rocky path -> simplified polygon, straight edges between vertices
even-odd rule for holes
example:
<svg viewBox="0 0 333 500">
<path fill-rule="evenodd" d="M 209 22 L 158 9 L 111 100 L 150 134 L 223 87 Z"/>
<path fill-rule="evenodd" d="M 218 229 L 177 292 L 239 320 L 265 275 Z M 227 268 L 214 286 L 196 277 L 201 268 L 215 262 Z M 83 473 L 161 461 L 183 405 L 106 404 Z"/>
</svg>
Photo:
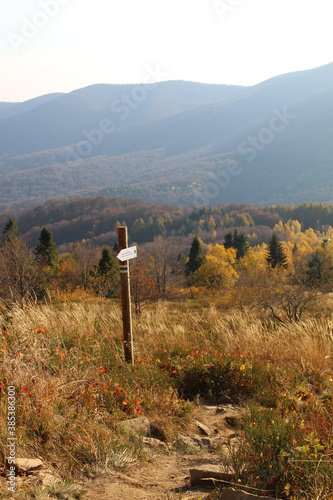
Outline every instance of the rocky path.
<svg viewBox="0 0 333 500">
<path fill-rule="evenodd" d="M 219 465 L 220 461 L 219 457 L 210 455 L 180 455 L 160 456 L 155 462 L 140 466 L 131 466 L 122 474 L 117 473 L 112 476 L 96 479 L 89 484 L 87 492 L 83 497 L 86 500 L 127 500 L 134 499 L 138 500 L 149 499 L 160 500 L 199 499 L 208 494 L 209 490 L 205 487 L 196 486 L 190 487 L 189 469 L 204 466 Z"/>
<path fill-rule="evenodd" d="M 208 477 L 217 479 L 222 474 L 224 479 L 229 480 L 231 484 L 235 479 L 228 463 L 229 444 L 232 443 L 237 446 L 238 435 L 235 431 L 235 423 L 242 418 L 242 410 L 229 404 L 225 404 L 217 406 L 198 405 L 192 415 L 191 422 L 184 433 L 179 435 L 177 446 L 168 446 L 161 441 L 147 437 L 143 439 L 143 446 L 149 447 L 152 460 L 143 464 L 134 464 L 129 466 L 121 472 L 117 471 L 95 478 L 77 486 L 84 489 L 85 493 L 79 497 L 83 500 L 139 500 L 143 499 L 166 500 L 196 500 L 209 498 L 209 492 L 214 489 L 214 482 L 210 479 L 196 480 L 207 470 L 211 473 Z M 39 460 L 22 459 L 25 463 L 17 469 L 18 473 L 17 481 L 19 488 L 31 482 L 45 486 L 57 483 L 57 478 L 43 466 L 43 462 Z M 5 478 L 5 471 L 0 478 L 0 489 L 4 486 Z M 147 433 L 149 432 L 149 421 L 142 417 Z M 138 418 L 131 422 L 140 423 Z"/>
<path fill-rule="evenodd" d="M 169 453 L 156 456 L 155 460 L 146 464 L 129 466 L 124 472 L 97 478 L 86 484 L 86 492 L 82 499 L 87 500 L 128 500 L 132 499 L 139 500 L 143 499 L 166 500 L 197 500 L 208 497 L 209 493 L 214 487 L 212 481 L 207 485 L 190 485 L 190 469 L 199 469 L 222 470 L 227 457 L 227 449 L 223 443 L 229 438 L 237 440 L 234 427 L 235 420 L 241 418 L 241 411 L 230 405 L 224 406 L 199 406 L 194 413 L 192 422 L 186 431 L 186 435 L 180 436 L 185 445 L 199 452 L 188 454 L 181 454 L 171 450 Z"/>
</svg>

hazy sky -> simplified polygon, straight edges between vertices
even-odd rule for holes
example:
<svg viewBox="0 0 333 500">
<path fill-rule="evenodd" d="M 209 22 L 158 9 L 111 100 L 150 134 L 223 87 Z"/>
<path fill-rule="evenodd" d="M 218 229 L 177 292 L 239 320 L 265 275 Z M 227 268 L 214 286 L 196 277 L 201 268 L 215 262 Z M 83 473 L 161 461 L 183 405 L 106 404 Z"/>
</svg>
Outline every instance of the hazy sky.
<svg viewBox="0 0 333 500">
<path fill-rule="evenodd" d="M 0 101 L 20 101 L 51 92 L 66 92 L 95 83 L 136 83 L 144 81 L 179 79 L 211 83 L 251 85 L 277 75 L 293 71 L 312 68 L 332 62 L 332 28 L 333 0 L 116 0 L 0 0 L 1 11 L 0 24 L 1 41 L 0 48 L 1 77 L 0 84 Z"/>
</svg>

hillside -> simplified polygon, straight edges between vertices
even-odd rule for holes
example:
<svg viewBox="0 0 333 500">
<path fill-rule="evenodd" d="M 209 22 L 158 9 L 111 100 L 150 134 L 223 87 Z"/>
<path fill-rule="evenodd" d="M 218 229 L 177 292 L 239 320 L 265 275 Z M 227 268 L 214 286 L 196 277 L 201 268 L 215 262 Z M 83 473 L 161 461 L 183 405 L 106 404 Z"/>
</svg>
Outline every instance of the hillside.
<svg viewBox="0 0 333 500">
<path fill-rule="evenodd" d="M 4 155 L 19 155 L 53 149 L 87 139 L 81 132 L 85 129 L 89 131 L 98 127 L 101 120 L 106 119 L 110 120 L 116 128 L 128 128 L 135 124 L 149 122 L 162 119 L 168 116 L 204 105 L 220 102 L 238 92 L 243 87 L 222 85 L 208 85 L 189 82 L 180 82 L 176 81 L 156 84 L 136 85 L 94 85 L 65 94 L 55 94 L 12 106 L 18 111 L 0 122 L 0 152 Z"/>
<path fill-rule="evenodd" d="M 333 150 L 331 138 L 333 127 L 333 63 L 319 68 L 280 76 L 248 88 L 220 85 L 209 85 L 187 82 L 160 82 L 152 87 L 140 85 L 96 85 L 65 94 L 55 94 L 20 104 L 0 103 L 0 210 L 18 208 L 52 198 L 94 195 L 135 196 L 154 202 L 184 204 L 252 203 L 257 204 L 275 203 L 330 202 L 333 198 L 333 183 L 331 177 Z M 238 166 L 230 167 L 229 160 L 236 161 Z"/>
<path fill-rule="evenodd" d="M 42 227 L 47 226 L 52 232 L 57 245 L 67 244 L 78 241 L 84 241 L 99 244 L 108 244 L 113 246 L 117 239 L 117 224 L 124 223 L 129 227 L 129 240 L 141 243 L 153 240 L 155 236 L 163 235 L 165 237 L 171 236 L 184 237 L 196 232 L 200 219 L 208 223 L 209 216 L 213 214 L 219 233 L 234 224 L 239 226 L 244 224 L 243 219 L 238 216 L 249 211 L 257 224 L 272 227 L 279 221 L 279 216 L 273 213 L 268 213 L 257 207 L 241 205 L 220 206 L 215 209 L 200 210 L 187 207 L 181 210 L 172 205 L 146 202 L 136 198 L 125 199 L 121 197 L 117 198 L 99 196 L 99 197 L 83 197 L 70 200 L 52 199 L 41 205 L 28 209 L 23 209 L 17 213 L 7 212 L 0 214 L 0 234 L 4 228 L 10 216 L 17 221 L 20 232 L 33 246 L 37 243 Z M 143 222 L 138 225 L 139 220 Z"/>
<path fill-rule="evenodd" d="M 162 301 L 145 305 L 142 315 L 134 320 L 135 366 L 125 364 L 123 353 L 121 310 L 117 301 L 105 300 L 53 303 L 48 298 L 46 303 L 13 309 L 1 318 L 6 337 L 2 390 L 7 392 L 9 383 L 15 384 L 20 419 L 27 423 L 22 432 L 19 451 L 21 456 L 39 459 L 40 469 L 21 476 L 17 498 L 60 498 L 93 500 L 162 499 L 226 499 L 222 491 L 231 482 L 234 487 L 261 495 L 247 498 L 286 498 L 285 492 L 291 492 L 290 498 L 315 499 L 320 488 L 319 500 L 331 497 L 333 454 L 331 434 L 332 424 L 332 340 L 330 335 L 332 299 L 316 305 L 316 309 L 300 323 L 280 324 L 267 320 L 264 314 L 254 309 L 232 307 L 227 310 L 194 302 Z M 228 472 L 223 477 L 227 482 L 205 480 L 198 484 L 193 482 L 193 470 Z M 8 418 L 8 399 L 3 396 L 0 400 L 0 414 L 3 421 Z M 124 421 L 132 423 L 137 422 L 135 436 L 127 436 Z M 1 470 L 0 491 L 7 492 L 6 471 Z M 8 440 L 7 428 L 1 427 L 1 442 Z M 240 490 L 230 498 L 246 498 Z M 10 491 L 1 498 L 14 498 Z"/>
<path fill-rule="evenodd" d="M 222 242 L 225 234 L 232 229 L 239 228 L 251 236 L 251 244 L 255 245 L 267 242 L 275 225 L 281 220 L 283 224 L 290 220 L 297 220 L 301 225 L 303 230 L 311 229 L 323 231 L 333 226 L 333 204 L 328 205 L 305 203 L 301 205 L 279 205 L 265 208 L 257 205 L 241 204 L 234 203 L 227 205 L 220 204 L 216 207 L 195 208 L 187 206 L 180 208 L 170 204 L 151 203 L 137 198 L 111 197 L 79 197 L 71 200 L 59 199 L 50 200 L 43 204 L 16 212 L 11 210 L 0 214 L 0 235 L 9 218 L 13 217 L 17 222 L 20 232 L 32 246 L 36 246 L 42 227 L 47 226 L 52 232 L 57 245 L 67 245 L 79 241 L 100 245 L 107 244 L 113 246 L 117 240 L 117 224 L 127 224 L 129 231 L 129 240 L 142 244 L 153 240 L 156 236 L 171 237 L 183 242 L 188 240 L 192 234 L 198 234 L 206 242 L 211 241 L 212 233 L 215 229 L 215 240 Z"/>
<path fill-rule="evenodd" d="M 22 103 L 0 103 L 0 121 L 12 116 L 20 115 L 34 109 L 43 104 L 53 100 L 62 95 L 61 93 L 52 93 L 28 100 Z"/>
</svg>

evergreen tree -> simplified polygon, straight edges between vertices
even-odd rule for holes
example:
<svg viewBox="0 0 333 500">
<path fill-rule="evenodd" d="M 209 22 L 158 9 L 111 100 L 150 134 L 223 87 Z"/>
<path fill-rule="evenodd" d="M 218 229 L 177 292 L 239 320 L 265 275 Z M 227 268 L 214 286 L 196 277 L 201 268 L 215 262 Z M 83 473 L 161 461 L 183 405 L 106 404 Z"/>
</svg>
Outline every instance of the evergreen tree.
<svg viewBox="0 0 333 500">
<path fill-rule="evenodd" d="M 107 245 L 102 248 L 102 255 L 100 260 L 98 264 L 91 272 L 91 279 L 92 287 L 99 295 L 110 298 L 114 296 L 118 291 L 119 283 L 120 279 L 119 274 L 119 265 L 117 259 L 113 255 L 110 248 Z"/>
<path fill-rule="evenodd" d="M 234 242 L 234 240 L 232 232 L 230 232 L 225 235 L 223 246 L 224 244 L 225 249 L 233 248 Z"/>
<path fill-rule="evenodd" d="M 107 245 L 103 247 L 102 252 L 102 256 L 100 260 L 98 265 L 99 273 L 102 275 L 107 275 L 117 267 L 117 262 L 112 253 L 111 249 L 110 249 Z"/>
<path fill-rule="evenodd" d="M 245 256 L 248 251 L 250 247 L 247 236 L 242 232 L 238 233 L 237 228 L 232 235 L 232 232 L 227 233 L 224 239 L 224 245 L 225 249 L 234 248 L 237 252 L 236 256 L 237 260 Z"/>
<path fill-rule="evenodd" d="M 316 285 L 331 284 L 333 280 L 333 257 L 332 246 L 329 238 L 325 238 L 322 243 L 321 246 L 314 251 L 307 265 L 307 276 L 309 284 Z"/>
<path fill-rule="evenodd" d="M 12 239 L 16 239 L 19 235 L 19 232 L 18 227 L 15 220 L 11 218 L 10 218 L 7 223 L 3 231 L 1 240 L 1 244 Z"/>
<path fill-rule="evenodd" d="M 234 237 L 234 244 L 235 244 L 234 248 L 235 248 L 237 252 L 236 256 L 237 260 L 238 260 L 244 257 L 249 250 L 250 246 L 248 241 L 248 237 L 242 232 L 238 234 L 237 230 L 235 230 Z"/>
<path fill-rule="evenodd" d="M 57 259 L 57 246 L 53 240 L 53 236 L 51 231 L 47 227 L 43 227 L 40 234 L 39 241 L 39 245 L 37 245 L 35 251 L 36 255 L 42 257 L 47 263 L 51 267 L 55 267 Z"/>
<path fill-rule="evenodd" d="M 188 277 L 192 275 L 196 270 L 200 268 L 200 266 L 206 262 L 206 258 L 205 257 L 202 249 L 201 242 L 198 236 L 194 236 L 192 242 L 188 261 L 185 268 L 185 275 Z"/>
<path fill-rule="evenodd" d="M 310 284 L 322 284 L 325 266 L 325 261 L 323 252 L 319 250 L 315 250 L 311 258 L 308 263 L 307 276 Z"/>
<path fill-rule="evenodd" d="M 275 267 L 280 266 L 286 268 L 287 266 L 287 258 L 284 252 L 282 244 L 274 232 L 273 232 L 272 236 L 269 241 L 268 252 L 266 258 L 268 265 L 274 269 Z"/>
</svg>

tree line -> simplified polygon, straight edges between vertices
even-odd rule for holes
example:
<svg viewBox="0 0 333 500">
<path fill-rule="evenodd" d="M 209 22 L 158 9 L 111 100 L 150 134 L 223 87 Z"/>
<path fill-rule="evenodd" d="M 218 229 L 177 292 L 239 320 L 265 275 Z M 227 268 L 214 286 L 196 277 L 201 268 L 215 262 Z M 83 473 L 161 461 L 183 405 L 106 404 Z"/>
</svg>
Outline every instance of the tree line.
<svg viewBox="0 0 333 500">
<path fill-rule="evenodd" d="M 299 318 L 308 304 L 307 297 L 315 297 L 318 292 L 330 291 L 333 281 L 333 230 L 329 229 L 325 237 L 311 229 L 302 233 L 300 224 L 296 221 L 289 221 L 285 224 L 276 224 L 267 244 L 251 246 L 249 236 L 237 229 L 226 233 L 221 243 L 204 243 L 196 233 L 186 251 L 177 238 L 172 239 L 156 236 L 153 241 L 140 245 L 138 258 L 131 262 L 131 283 L 135 313 L 140 314 L 143 303 L 160 298 L 174 298 L 179 299 L 191 297 L 215 302 L 219 305 L 240 304 L 255 302 L 274 313 L 275 317 L 281 319 L 276 309 L 283 308 L 288 317 Z M 50 229 L 42 227 L 37 244 L 32 249 L 20 234 L 16 221 L 11 217 L 5 225 L 0 243 L 0 296 L 6 304 L 41 299 L 47 291 L 54 296 L 111 298 L 119 298 L 119 263 L 117 259 L 117 243 L 112 247 L 106 245 L 102 247 L 84 242 L 72 244 L 68 251 L 60 253 Z M 278 305 L 273 307 L 274 300 Z"/>
<path fill-rule="evenodd" d="M 97 245 L 114 244 L 117 238 L 117 226 L 125 222 L 128 228 L 130 238 L 140 244 L 151 241 L 157 236 L 185 236 L 191 234 L 199 234 L 203 237 L 214 230 L 218 233 L 235 227 L 251 229 L 258 226 L 266 226 L 271 229 L 280 219 L 278 215 L 267 212 L 261 207 L 239 204 L 225 205 L 221 204 L 214 208 L 210 207 L 197 208 L 189 206 L 178 208 L 172 205 L 147 202 L 134 198 L 115 198 L 100 196 L 96 197 L 80 197 L 69 200 L 57 199 L 48 201 L 41 205 L 13 213 L 6 212 L 0 215 L 0 231 L 2 231 L 10 216 L 16 220 L 22 233 L 33 246 L 37 243 L 41 229 L 46 226 L 52 231 L 54 239 L 58 246 L 79 241 L 86 240 Z"/>
</svg>

